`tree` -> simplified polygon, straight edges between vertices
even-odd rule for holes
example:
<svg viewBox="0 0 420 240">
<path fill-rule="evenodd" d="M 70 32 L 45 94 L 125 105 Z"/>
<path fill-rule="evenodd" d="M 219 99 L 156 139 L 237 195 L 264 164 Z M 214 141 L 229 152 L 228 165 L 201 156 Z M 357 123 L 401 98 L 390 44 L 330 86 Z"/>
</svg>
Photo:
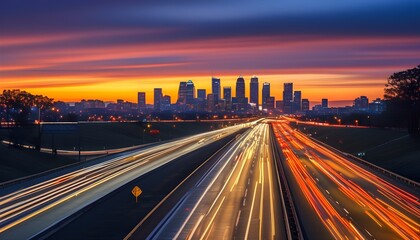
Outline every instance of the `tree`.
<svg viewBox="0 0 420 240">
<path fill-rule="evenodd" d="M 420 136 L 420 65 L 414 68 L 392 74 L 388 79 L 388 82 L 385 86 L 384 93 L 385 91 L 384 98 L 389 101 L 388 108 L 388 113 L 396 115 L 404 122 L 408 129 L 409 134 L 413 136 Z"/>
<path fill-rule="evenodd" d="M 12 117 L 15 122 L 19 124 L 27 123 L 31 108 L 32 107 L 37 107 L 41 110 L 48 108 L 52 106 L 53 99 L 40 95 L 33 95 L 25 91 L 22 91 L 18 89 L 12 90 L 4 90 L 0 98 L 0 105 L 4 106 L 6 110 L 6 121 L 10 121 Z"/>
<path fill-rule="evenodd" d="M 385 85 L 385 94 L 384 96 L 385 100 L 400 101 L 410 103 L 420 103 L 420 65 L 412 69 L 409 69 L 405 71 L 395 73 L 388 78 L 388 84 Z"/>
</svg>

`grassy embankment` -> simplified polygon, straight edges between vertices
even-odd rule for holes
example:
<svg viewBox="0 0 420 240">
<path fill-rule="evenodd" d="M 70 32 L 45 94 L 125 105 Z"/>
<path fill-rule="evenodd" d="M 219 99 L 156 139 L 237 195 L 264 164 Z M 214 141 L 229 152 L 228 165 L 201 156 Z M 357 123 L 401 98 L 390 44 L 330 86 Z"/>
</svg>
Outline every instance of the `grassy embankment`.
<svg viewBox="0 0 420 240">
<path fill-rule="evenodd" d="M 302 132 L 309 134 L 313 137 L 321 141 L 342 151 L 355 155 L 362 152 L 366 154 L 362 158 L 376 165 L 384 168 L 418 182 L 420 181 L 420 139 L 411 138 L 405 131 L 391 129 L 369 128 L 344 128 L 320 126 L 315 126 L 303 124 L 299 124 L 298 127 Z"/>
<path fill-rule="evenodd" d="M 83 150 L 96 150 L 113 149 L 127 147 L 182 137 L 212 130 L 218 129 L 227 125 L 232 125 L 236 123 L 228 122 L 199 122 L 149 123 L 84 123 L 80 124 L 81 144 Z M 34 174 L 67 165 L 78 161 L 78 157 L 74 158 L 66 156 L 56 156 L 49 154 L 38 152 L 34 150 L 10 147 L 0 143 L 0 182 L 6 181 Z M 78 134 L 55 134 L 54 136 L 45 133 L 42 137 L 42 147 L 51 149 L 53 137 L 55 149 L 74 150 L 78 145 Z M 18 137 L 23 144 L 33 145 L 38 138 L 38 130 L 37 126 L 28 126 L 17 129 L 10 130 L 5 128 L 0 129 L 0 140 L 8 140 L 13 136 Z M 161 131 L 155 135 L 149 134 L 152 129 Z"/>
</svg>

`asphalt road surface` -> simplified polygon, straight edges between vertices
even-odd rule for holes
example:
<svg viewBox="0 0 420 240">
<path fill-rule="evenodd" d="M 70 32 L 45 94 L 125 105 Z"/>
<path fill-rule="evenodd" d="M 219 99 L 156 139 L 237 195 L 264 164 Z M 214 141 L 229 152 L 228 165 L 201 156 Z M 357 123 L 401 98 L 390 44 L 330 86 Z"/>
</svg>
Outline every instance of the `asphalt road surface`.
<svg viewBox="0 0 420 240">
<path fill-rule="evenodd" d="M 283 220 L 283 209 L 281 203 L 281 198 L 269 140 L 269 124 L 260 123 L 237 139 L 221 157 L 217 162 L 202 178 L 168 213 L 148 237 L 148 239 L 286 239 L 286 226 Z"/>
<path fill-rule="evenodd" d="M 308 239 L 419 239 L 420 233 L 420 212 L 419 193 L 418 189 L 410 188 L 389 178 L 381 173 L 371 172 L 371 170 L 315 142 L 303 134 L 294 130 L 284 121 L 273 122 L 273 128 L 284 157 L 282 163 L 286 172 L 286 176 L 291 187 L 304 235 Z"/>
<path fill-rule="evenodd" d="M 35 236 L 41 232 L 57 224 L 110 193 L 133 180 L 166 164 L 177 158 L 195 150 L 206 147 L 210 144 L 239 131 L 250 123 L 196 135 L 138 151 L 121 157 L 63 175 L 2 196 L 0 198 L 0 239 L 26 239 Z"/>
</svg>

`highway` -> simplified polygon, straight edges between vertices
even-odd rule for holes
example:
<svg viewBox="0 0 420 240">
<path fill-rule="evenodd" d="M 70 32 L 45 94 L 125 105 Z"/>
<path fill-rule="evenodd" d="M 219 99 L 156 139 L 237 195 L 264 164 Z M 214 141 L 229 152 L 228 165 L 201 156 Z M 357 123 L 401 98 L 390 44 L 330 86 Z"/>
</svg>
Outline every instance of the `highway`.
<svg viewBox="0 0 420 240">
<path fill-rule="evenodd" d="M 419 190 L 405 186 L 378 172 L 374 172 L 336 152 L 315 142 L 303 134 L 291 128 L 286 121 L 281 120 L 271 123 L 283 156 L 282 162 L 288 182 L 290 186 L 301 225 L 305 238 L 310 239 L 420 239 L 420 215 Z"/>
<path fill-rule="evenodd" d="M 287 226 L 284 220 L 284 214 L 281 193 L 279 189 L 278 175 L 274 167 L 273 154 L 271 147 L 269 133 L 269 125 L 265 123 L 260 123 L 237 139 L 219 159 L 207 173 L 203 175 L 196 185 L 188 191 L 180 201 L 167 213 L 147 239 L 287 239 Z M 127 239 L 136 239 L 131 236 L 127 236 Z"/>
<path fill-rule="evenodd" d="M 28 239 L 49 228 L 88 205 L 96 201 L 134 179 L 166 164 L 177 158 L 195 150 L 202 148 L 227 136 L 231 135 L 244 128 L 252 125 L 255 123 L 248 123 L 196 135 L 144 149 L 98 164 L 63 175 L 7 194 L 0 194 L 0 239 Z"/>
</svg>

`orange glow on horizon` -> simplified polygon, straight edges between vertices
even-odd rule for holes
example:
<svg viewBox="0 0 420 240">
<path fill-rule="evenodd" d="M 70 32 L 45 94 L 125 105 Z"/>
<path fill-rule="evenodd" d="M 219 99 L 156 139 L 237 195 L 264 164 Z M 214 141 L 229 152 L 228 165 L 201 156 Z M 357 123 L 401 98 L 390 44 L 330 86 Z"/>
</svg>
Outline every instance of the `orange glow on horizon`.
<svg viewBox="0 0 420 240">
<path fill-rule="evenodd" d="M 146 101 L 149 105 L 153 103 L 153 89 L 158 87 L 163 89 L 164 95 L 170 95 L 172 103 L 176 101 L 180 81 L 193 80 L 196 89 L 207 89 L 207 94 L 211 93 L 211 76 L 194 76 L 190 77 L 182 76 L 177 77 L 153 77 L 128 79 L 108 78 L 95 78 L 97 77 L 84 78 L 80 77 L 80 81 L 72 77 L 52 78 L 49 80 L 41 79 L 23 80 L 2 84 L 2 89 L 13 89 L 17 88 L 28 91 L 34 94 L 40 94 L 48 96 L 60 101 L 71 102 L 75 102 L 85 99 L 98 99 L 111 102 L 121 99 L 132 102 L 137 102 L 137 92 L 146 92 Z M 259 75 L 260 93 L 260 102 L 261 100 L 262 83 L 269 82 L 271 86 L 271 94 L 277 100 L 282 100 L 283 83 L 288 82 L 294 82 L 294 90 L 302 90 L 302 98 L 309 98 L 310 101 L 319 101 L 323 98 L 327 98 L 331 101 L 344 100 L 352 100 L 361 95 L 366 95 L 370 99 L 381 98 L 383 95 L 383 86 L 386 81 L 381 79 L 374 79 L 366 80 L 367 86 L 360 85 L 360 81 L 356 82 L 354 80 L 358 76 L 349 76 L 337 74 L 281 74 L 277 75 Z M 232 94 L 234 97 L 236 93 L 235 87 L 237 76 L 220 76 L 222 88 L 228 86 L 232 87 Z M 250 76 L 244 76 L 246 83 L 246 94 L 249 98 L 249 86 Z M 39 83 L 44 81 L 44 85 Z M 50 87 L 48 83 L 53 84 Z"/>
</svg>

